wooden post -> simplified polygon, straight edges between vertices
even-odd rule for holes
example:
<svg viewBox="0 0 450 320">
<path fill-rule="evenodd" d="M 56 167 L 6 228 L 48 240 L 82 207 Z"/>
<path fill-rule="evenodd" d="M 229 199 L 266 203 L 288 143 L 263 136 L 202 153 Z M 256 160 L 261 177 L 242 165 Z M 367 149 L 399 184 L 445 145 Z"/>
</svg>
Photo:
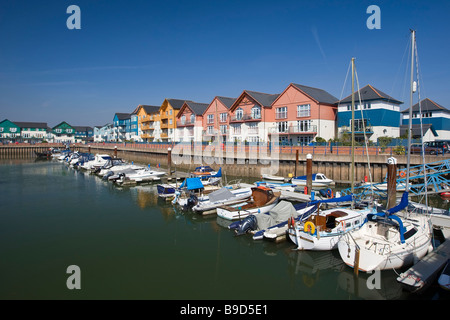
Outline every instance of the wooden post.
<svg viewBox="0 0 450 320">
<path fill-rule="evenodd" d="M 169 146 L 168 151 L 168 173 L 170 177 L 171 175 L 171 149 Z"/>
<path fill-rule="evenodd" d="M 114 157 L 117 158 L 117 146 L 115 146 L 114 149 Z"/>
<path fill-rule="evenodd" d="M 91 145 L 89 145 L 88 148 L 88 153 L 91 153 Z"/>
<path fill-rule="evenodd" d="M 306 169 L 307 173 L 307 191 L 309 195 L 311 194 L 312 186 L 312 156 L 311 154 L 307 154 L 306 159 L 308 160 L 306 161 L 307 167 Z"/>
<path fill-rule="evenodd" d="M 299 157 L 299 151 L 297 148 L 296 153 L 296 159 L 295 164 L 294 177 L 298 176 L 297 175 L 297 168 Z"/>
<path fill-rule="evenodd" d="M 389 209 L 395 206 L 396 204 L 396 198 L 397 170 L 397 162 L 396 158 L 392 157 L 387 160 L 388 165 L 387 184 L 388 196 L 387 205 L 387 209 Z"/>
</svg>

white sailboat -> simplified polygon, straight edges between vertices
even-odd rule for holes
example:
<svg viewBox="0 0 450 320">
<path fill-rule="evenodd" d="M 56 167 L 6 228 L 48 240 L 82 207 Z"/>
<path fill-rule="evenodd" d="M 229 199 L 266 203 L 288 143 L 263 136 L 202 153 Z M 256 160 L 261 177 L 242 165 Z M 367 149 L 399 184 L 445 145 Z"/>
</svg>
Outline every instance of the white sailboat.
<svg viewBox="0 0 450 320">
<path fill-rule="evenodd" d="M 368 215 L 366 223 L 358 230 L 347 234 L 341 238 L 338 244 L 339 253 L 342 259 L 346 264 L 355 269 L 365 271 L 381 270 L 406 267 L 425 256 L 432 249 L 431 242 L 431 230 L 429 217 L 424 214 L 414 214 L 407 211 L 408 203 L 409 177 L 407 175 L 406 190 L 402 197 L 400 204 L 386 211 Z M 413 77 L 415 38 L 415 31 L 412 31 L 411 87 L 411 104 L 409 118 L 409 132 L 411 132 L 413 98 Z M 410 154 L 408 154 L 407 172 L 409 172 L 410 162 Z M 409 134 L 408 145 L 411 145 L 411 134 Z"/>
</svg>

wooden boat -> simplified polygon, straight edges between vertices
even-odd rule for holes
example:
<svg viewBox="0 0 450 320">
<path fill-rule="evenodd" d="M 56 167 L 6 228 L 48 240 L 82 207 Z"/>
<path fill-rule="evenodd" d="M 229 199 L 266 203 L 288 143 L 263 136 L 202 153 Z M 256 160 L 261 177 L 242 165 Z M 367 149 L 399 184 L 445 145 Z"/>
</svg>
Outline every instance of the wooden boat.
<svg viewBox="0 0 450 320">
<path fill-rule="evenodd" d="M 37 158 L 43 159 L 47 159 L 52 158 L 53 153 L 52 152 L 51 150 L 46 150 L 48 151 L 40 152 L 35 151 L 35 154 Z"/>
<path fill-rule="evenodd" d="M 217 208 L 217 215 L 221 218 L 228 220 L 236 220 L 241 219 L 253 214 L 262 213 L 266 213 L 270 211 L 278 202 L 282 192 L 274 192 L 271 188 L 261 187 L 252 187 L 252 193 L 251 200 L 245 202 L 230 206 L 221 206 Z"/>
<path fill-rule="evenodd" d="M 200 167 L 196 167 L 194 171 L 189 175 L 192 177 L 199 177 L 199 178 L 215 176 L 219 173 L 221 173 L 221 169 L 218 170 L 220 171 L 216 171 L 209 166 L 198 166 Z"/>
<path fill-rule="evenodd" d="M 333 180 L 327 178 L 324 174 L 320 173 L 315 173 L 317 174 L 312 174 L 312 187 L 327 187 L 330 185 L 334 184 Z M 294 177 L 291 179 L 291 183 L 296 185 L 299 186 L 306 186 L 307 184 L 307 177 L 305 174 L 304 176 L 300 176 Z"/>
</svg>

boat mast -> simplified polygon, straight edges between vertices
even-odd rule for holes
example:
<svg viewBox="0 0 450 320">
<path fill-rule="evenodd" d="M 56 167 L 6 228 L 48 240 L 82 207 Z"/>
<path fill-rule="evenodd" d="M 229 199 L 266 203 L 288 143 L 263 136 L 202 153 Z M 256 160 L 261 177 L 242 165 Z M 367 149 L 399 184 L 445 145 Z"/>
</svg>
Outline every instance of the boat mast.
<svg viewBox="0 0 450 320">
<path fill-rule="evenodd" d="M 410 157 L 411 153 L 410 149 L 411 145 L 412 129 L 413 95 L 414 87 L 413 81 L 414 71 L 414 63 L 415 41 L 415 30 L 411 30 L 412 35 L 411 36 L 411 73 L 410 78 L 411 76 L 410 83 L 410 103 L 409 114 L 408 137 L 408 143 L 407 166 L 406 187 L 406 192 L 409 192 L 409 179 L 410 161 Z"/>
<path fill-rule="evenodd" d="M 351 58 L 352 74 L 352 117 L 351 126 L 352 138 L 351 136 L 352 141 L 351 158 L 352 158 L 351 167 L 351 192 L 353 195 L 354 191 L 354 187 L 355 163 L 354 165 L 355 157 L 354 152 L 355 138 L 355 134 L 354 130 L 355 126 L 354 125 L 355 117 L 354 112 L 355 108 L 354 89 L 354 82 L 355 74 L 354 70 L 355 62 L 355 58 Z M 352 203 L 352 208 L 353 206 L 353 201 Z"/>
</svg>

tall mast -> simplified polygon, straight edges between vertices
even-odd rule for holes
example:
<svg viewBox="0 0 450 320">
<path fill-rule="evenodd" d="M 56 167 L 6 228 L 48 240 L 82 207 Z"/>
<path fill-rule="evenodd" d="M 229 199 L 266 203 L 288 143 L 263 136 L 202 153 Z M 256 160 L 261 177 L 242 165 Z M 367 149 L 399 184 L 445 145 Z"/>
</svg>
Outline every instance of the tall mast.
<svg viewBox="0 0 450 320">
<path fill-rule="evenodd" d="M 354 114 L 355 107 L 354 90 L 354 85 L 355 71 L 354 73 L 355 58 L 351 58 L 352 74 L 352 119 L 351 124 L 352 140 L 351 159 L 352 157 L 351 170 L 351 189 L 352 195 L 354 192 L 354 185 L 355 165 L 354 160 L 355 162 L 354 148 L 355 140 L 355 136 L 354 127 L 355 129 L 354 123 L 355 119 Z"/>
<path fill-rule="evenodd" d="M 413 98 L 413 93 L 414 87 L 413 83 L 414 71 L 414 63 L 415 41 L 415 30 L 411 30 L 412 35 L 411 36 L 411 71 L 410 78 L 411 76 L 410 83 L 410 103 L 409 114 L 408 137 L 408 143 L 407 166 L 406 187 L 406 191 L 409 192 L 409 180 L 410 160 L 410 156 L 411 152 L 410 152 L 412 132 L 412 128 Z"/>
</svg>

